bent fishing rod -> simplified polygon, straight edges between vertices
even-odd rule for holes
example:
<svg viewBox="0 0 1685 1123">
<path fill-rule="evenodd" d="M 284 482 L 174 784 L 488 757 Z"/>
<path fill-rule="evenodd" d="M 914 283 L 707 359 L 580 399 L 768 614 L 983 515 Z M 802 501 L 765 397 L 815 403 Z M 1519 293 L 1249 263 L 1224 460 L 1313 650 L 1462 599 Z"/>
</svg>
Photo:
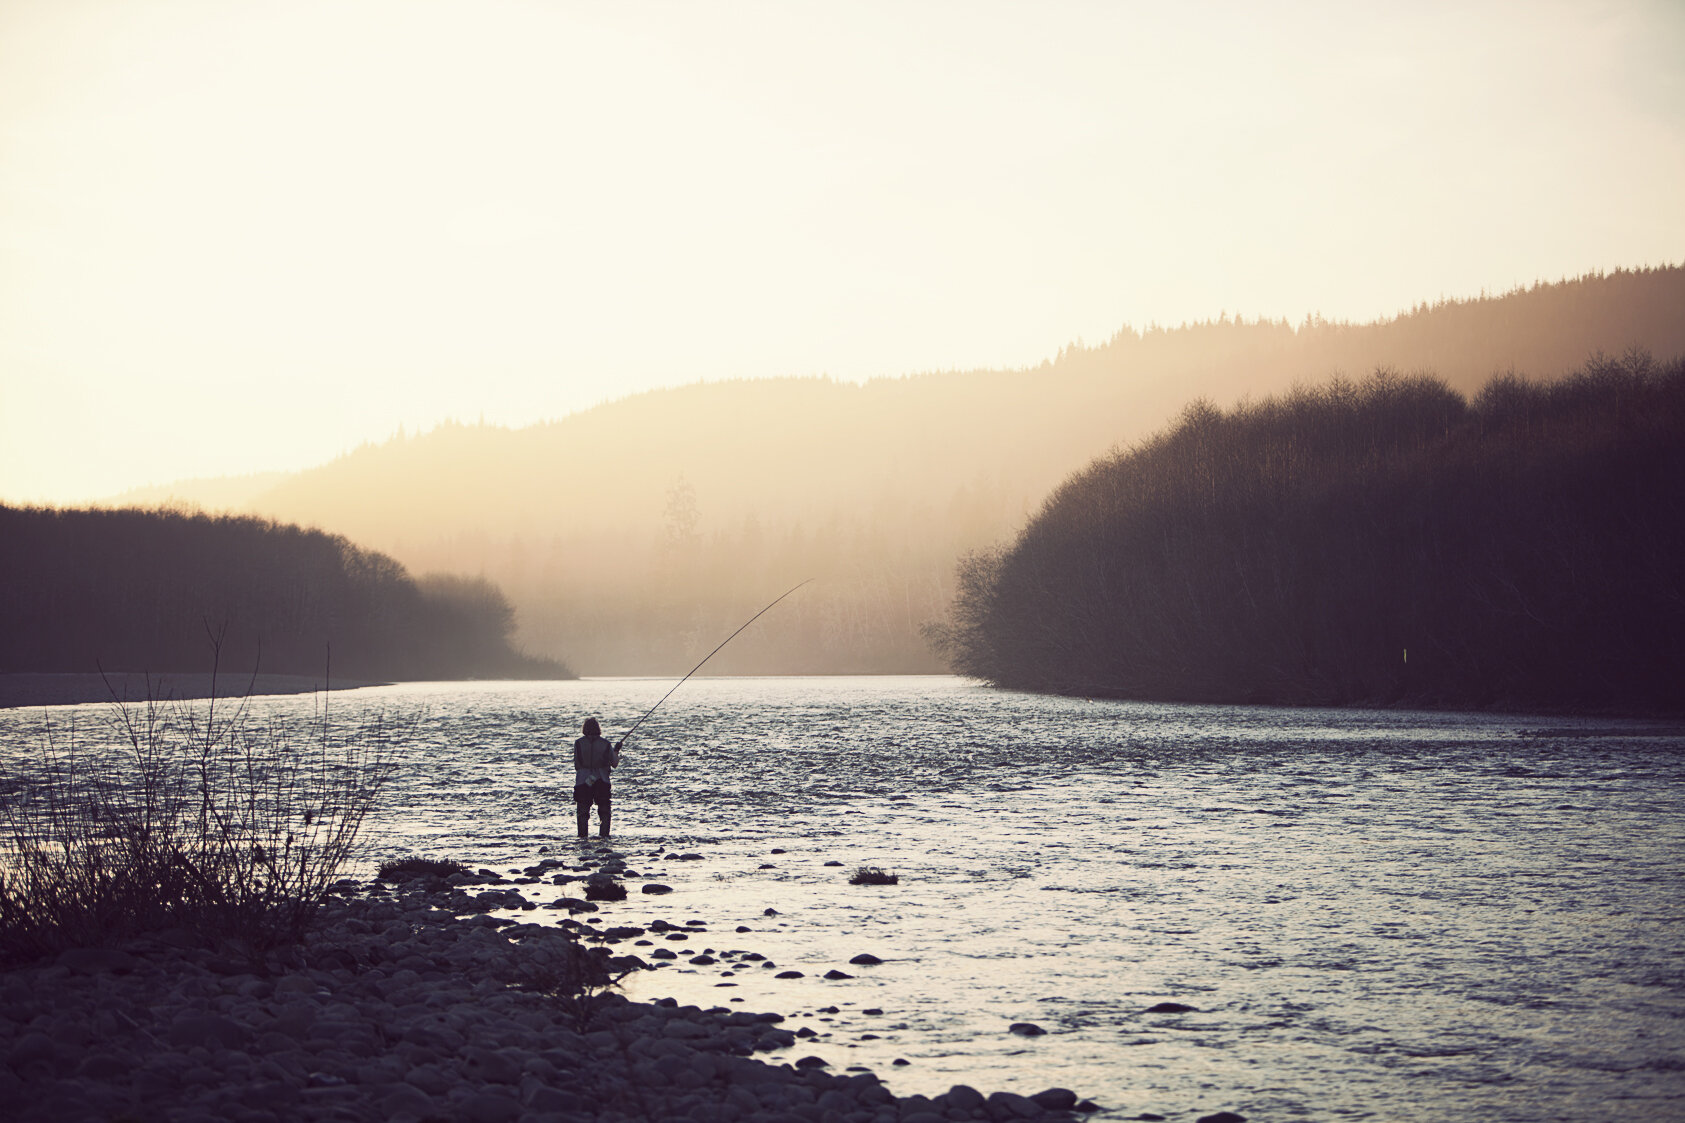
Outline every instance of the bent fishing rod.
<svg viewBox="0 0 1685 1123">
<path fill-rule="evenodd" d="M 633 733 L 681 686 L 717 653 L 763 615 L 780 602 L 814 579 L 810 578 L 797 584 L 764 607 L 718 645 L 682 678 L 647 711 L 638 720 L 616 743 L 617 750 L 630 740 Z"/>
</svg>

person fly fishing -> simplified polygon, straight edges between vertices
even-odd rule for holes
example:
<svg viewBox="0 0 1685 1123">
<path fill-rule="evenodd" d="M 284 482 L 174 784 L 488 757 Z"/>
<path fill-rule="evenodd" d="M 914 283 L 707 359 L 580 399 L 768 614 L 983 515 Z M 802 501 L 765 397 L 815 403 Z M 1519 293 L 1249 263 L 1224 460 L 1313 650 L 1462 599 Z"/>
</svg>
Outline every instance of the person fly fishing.
<svg viewBox="0 0 1685 1123">
<path fill-rule="evenodd" d="M 718 645 L 646 711 L 618 742 L 611 742 L 602 736 L 599 722 L 595 717 L 587 718 L 582 729 L 584 735 L 574 742 L 575 786 L 574 791 L 579 839 L 588 838 L 590 806 L 595 803 L 599 811 L 599 837 L 606 839 L 610 834 L 612 789 L 610 771 L 620 763 L 621 749 L 652 714 L 681 686 L 727 644 L 778 603 L 814 579 L 810 578 L 797 584 L 764 607 Z"/>
<path fill-rule="evenodd" d="M 612 743 L 602 736 L 599 721 L 593 717 L 585 720 L 582 731 L 584 735 L 574 741 L 573 758 L 575 773 L 574 797 L 576 805 L 578 837 L 584 839 L 589 836 L 590 805 L 595 804 L 599 814 L 599 837 L 606 839 L 610 836 L 612 787 L 610 778 L 611 770 L 620 763 L 620 745 Z"/>
</svg>

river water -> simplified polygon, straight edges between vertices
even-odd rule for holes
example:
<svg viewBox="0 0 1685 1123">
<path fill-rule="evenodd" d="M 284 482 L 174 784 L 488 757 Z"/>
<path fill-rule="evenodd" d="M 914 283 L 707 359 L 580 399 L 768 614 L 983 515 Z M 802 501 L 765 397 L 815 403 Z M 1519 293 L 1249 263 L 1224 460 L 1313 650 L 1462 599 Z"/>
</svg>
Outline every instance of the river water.
<svg viewBox="0 0 1685 1123">
<path fill-rule="evenodd" d="M 818 1033 L 789 1053 L 873 1070 L 898 1093 L 1070 1087 L 1120 1119 L 1148 1111 L 1181 1122 L 1222 1108 L 1265 1119 L 1578 1120 L 1685 1117 L 1685 726 L 1632 720 L 1143 704 L 1019 695 L 947 678 L 692 679 L 642 728 L 617 773 L 614 846 L 635 873 L 628 901 L 603 904 L 599 925 L 704 922 L 688 941 L 655 945 L 713 952 L 716 964 L 675 962 L 631 980 L 633 996 L 778 1012 Z M 614 737 L 672 685 L 668 680 L 591 680 L 562 683 L 408 684 L 334 694 L 331 711 L 348 726 L 375 712 L 402 719 L 393 785 L 373 828 L 371 858 L 419 852 L 505 869 L 584 855 L 574 837 L 569 747 L 582 717 L 595 713 Z M 94 737 L 99 707 L 0 712 L 0 746 L 28 744 L 46 719 Z M 317 699 L 254 699 L 257 717 L 310 715 Z M 847 877 L 866 864 L 895 872 L 898 885 L 852 886 Z M 637 892 L 649 880 L 673 886 L 665 897 Z M 1021 1021 L 1047 1031 L 1027 1038 L 1007 1030 Z M 565 890 L 525 886 L 540 901 Z M 882 964 L 849 965 L 863 951 Z"/>
</svg>

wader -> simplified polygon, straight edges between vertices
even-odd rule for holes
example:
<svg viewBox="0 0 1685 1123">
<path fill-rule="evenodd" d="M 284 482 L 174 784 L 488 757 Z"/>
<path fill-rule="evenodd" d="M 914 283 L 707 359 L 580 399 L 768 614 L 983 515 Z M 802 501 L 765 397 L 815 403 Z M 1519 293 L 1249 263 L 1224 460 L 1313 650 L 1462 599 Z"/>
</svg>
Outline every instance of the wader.
<svg viewBox="0 0 1685 1123">
<path fill-rule="evenodd" d="M 576 785 L 574 789 L 578 834 L 579 838 L 588 838 L 590 811 L 593 802 L 597 806 L 600 820 L 599 837 L 606 838 L 610 835 L 612 789 L 609 781 L 598 780 L 586 785 Z"/>
</svg>

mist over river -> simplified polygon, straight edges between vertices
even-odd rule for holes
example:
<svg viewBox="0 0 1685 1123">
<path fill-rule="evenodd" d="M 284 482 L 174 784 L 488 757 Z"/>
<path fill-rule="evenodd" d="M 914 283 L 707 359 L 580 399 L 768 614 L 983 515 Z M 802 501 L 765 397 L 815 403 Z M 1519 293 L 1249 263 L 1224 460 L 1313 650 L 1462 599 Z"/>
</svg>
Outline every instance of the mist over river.
<svg viewBox="0 0 1685 1123">
<path fill-rule="evenodd" d="M 1150 1111 L 1176 1121 L 1227 1108 L 1256 1119 L 1575 1120 L 1685 1118 L 1685 727 L 1637 720 L 1162 705 L 1015 695 L 949 677 L 692 679 L 637 733 L 616 776 L 613 849 L 627 858 L 629 898 L 589 915 L 598 925 L 706 922 L 679 950 L 712 949 L 716 964 L 672 962 L 629 981 L 632 996 L 778 1012 L 820 1034 L 774 1060 L 818 1054 L 834 1068 L 869 1066 L 897 1093 L 1070 1087 L 1119 1119 Z M 575 855 L 569 747 L 586 715 L 616 739 L 672 680 L 587 680 L 574 682 L 405 684 L 332 695 L 333 724 L 347 730 L 375 712 L 399 719 L 395 778 L 373 827 L 370 859 L 418 851 L 504 871 Z M 108 706 L 0 711 L 6 772 L 14 772 L 46 721 L 84 743 L 106 733 Z M 312 697 L 253 698 L 250 716 L 308 718 L 321 703 Z M 898 886 L 850 886 L 847 876 L 863 864 L 895 871 Z M 581 892 L 577 885 L 520 887 L 536 901 Z M 721 956 L 725 952 L 760 952 L 778 968 Z M 1016 1021 L 1042 1026 L 1042 1037 L 1007 1032 Z M 665 897 L 639 893 L 647 880 L 674 887 Z M 1193 1008 L 1180 1014 L 1148 1012 L 1165 1001 Z M 540 911 L 518 917 L 552 923 L 565 912 Z M 863 951 L 882 964 L 849 965 Z"/>
</svg>

